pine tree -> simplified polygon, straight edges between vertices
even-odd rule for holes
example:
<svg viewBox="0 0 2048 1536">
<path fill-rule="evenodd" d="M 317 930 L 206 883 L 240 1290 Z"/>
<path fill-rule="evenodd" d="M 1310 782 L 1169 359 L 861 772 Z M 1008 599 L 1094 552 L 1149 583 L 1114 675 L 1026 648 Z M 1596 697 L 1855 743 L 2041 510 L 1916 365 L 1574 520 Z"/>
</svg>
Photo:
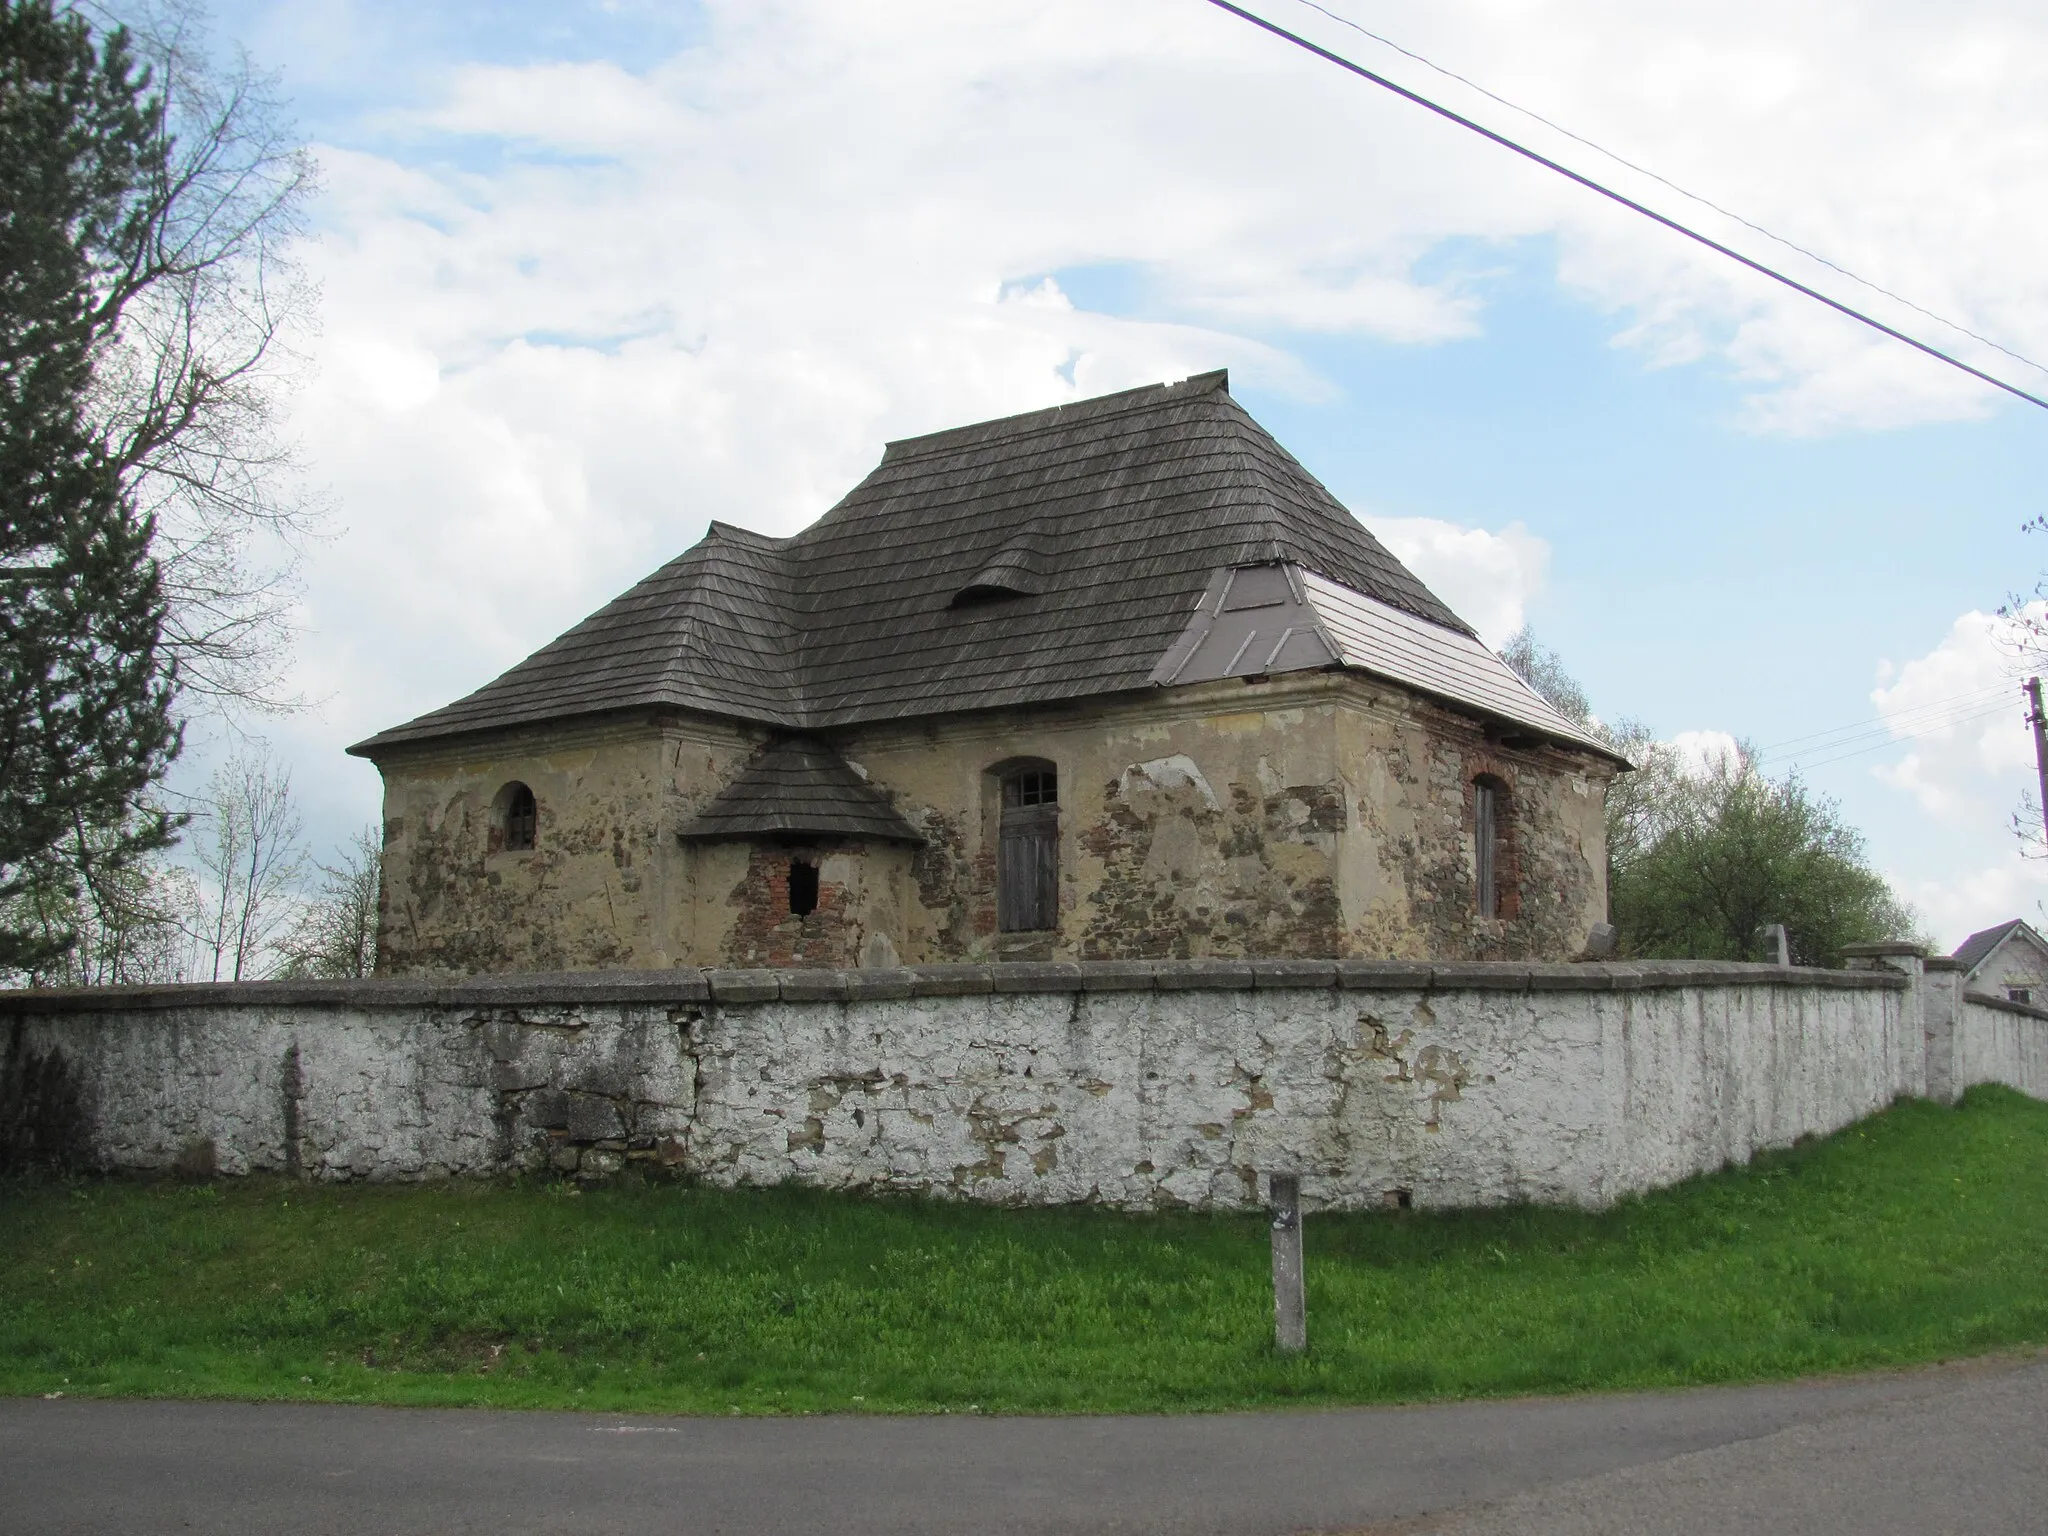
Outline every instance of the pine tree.
<svg viewBox="0 0 2048 1536">
<path fill-rule="evenodd" d="M 161 164 L 168 147 L 158 131 L 147 72 L 138 68 L 119 29 L 97 39 L 83 19 L 44 0 L 0 0 L 0 904 L 77 876 L 58 856 L 64 841 L 92 848 L 108 874 L 170 841 L 170 817 L 141 807 L 141 795 L 165 770 L 180 746 L 171 711 L 177 680 L 163 650 L 164 594 L 151 547 L 154 529 L 131 505 L 86 412 L 94 372 L 94 303 L 139 245 L 124 192 Z M 68 935 L 0 919 L 0 970 L 30 970 L 69 944 Z"/>
</svg>

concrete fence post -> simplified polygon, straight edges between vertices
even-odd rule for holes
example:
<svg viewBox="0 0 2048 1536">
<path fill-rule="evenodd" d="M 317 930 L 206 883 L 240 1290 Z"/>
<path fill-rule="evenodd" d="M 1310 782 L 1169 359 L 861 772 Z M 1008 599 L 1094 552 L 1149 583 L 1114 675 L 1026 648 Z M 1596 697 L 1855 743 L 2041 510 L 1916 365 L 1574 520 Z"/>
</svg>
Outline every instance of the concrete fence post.
<svg viewBox="0 0 2048 1536">
<path fill-rule="evenodd" d="M 1844 946 L 1847 969 L 1869 971 L 1890 970 L 1906 976 L 1910 986 L 1901 998 L 1901 1023 L 1907 1035 L 1903 1058 L 1896 1065 L 1902 1079 L 1895 1091 L 1930 1097 L 1945 1103 L 1953 1099 L 1951 1060 L 1955 1003 L 1955 977 L 1929 961 L 1924 948 L 1906 941 L 1884 941 Z"/>
<path fill-rule="evenodd" d="M 1956 1041 L 1963 1002 L 1963 964 L 1951 956 L 1930 956 L 1925 960 L 1922 981 L 1926 1095 L 1938 1103 L 1952 1104 L 1960 1097 L 1961 1085 L 1956 1060 Z"/>
<path fill-rule="evenodd" d="M 1269 1176 L 1272 1260 L 1277 1348 L 1284 1352 L 1301 1352 L 1306 1346 L 1305 1279 L 1298 1175 L 1274 1173 Z"/>
</svg>

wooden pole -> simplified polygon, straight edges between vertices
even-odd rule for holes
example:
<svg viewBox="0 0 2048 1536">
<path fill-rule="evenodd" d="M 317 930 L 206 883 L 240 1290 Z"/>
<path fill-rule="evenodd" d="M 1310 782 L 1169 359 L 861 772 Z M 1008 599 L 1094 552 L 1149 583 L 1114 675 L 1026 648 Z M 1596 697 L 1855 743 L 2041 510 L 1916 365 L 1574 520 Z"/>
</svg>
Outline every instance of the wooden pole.
<svg viewBox="0 0 2048 1536">
<path fill-rule="evenodd" d="M 2044 716 L 2040 678 L 2036 676 L 2028 679 L 2023 687 L 2031 705 L 2029 719 L 2033 729 L 2037 762 L 2037 771 L 2041 800 L 2040 807 L 2044 824 L 2044 836 L 2048 836 L 2048 716 Z"/>
<path fill-rule="evenodd" d="M 1276 1345 L 1282 1352 L 1301 1352 L 1306 1346 L 1305 1283 L 1298 1175 L 1274 1173 L 1270 1177 L 1272 1266 L 1275 1303 Z"/>
</svg>

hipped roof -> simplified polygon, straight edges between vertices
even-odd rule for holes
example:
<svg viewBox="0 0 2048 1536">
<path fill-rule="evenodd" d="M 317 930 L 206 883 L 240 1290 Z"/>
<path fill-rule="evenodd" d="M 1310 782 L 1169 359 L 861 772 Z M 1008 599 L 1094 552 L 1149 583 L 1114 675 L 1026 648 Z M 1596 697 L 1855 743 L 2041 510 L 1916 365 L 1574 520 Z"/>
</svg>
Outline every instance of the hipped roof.
<svg viewBox="0 0 2048 1536">
<path fill-rule="evenodd" d="M 889 444 L 880 465 L 819 521 L 790 538 L 772 538 L 716 522 L 698 544 L 494 681 L 461 700 L 349 748 L 371 758 L 405 745 L 623 711 L 701 711 L 793 732 L 1146 689 L 1219 568 L 1284 562 L 1365 596 L 1465 645 L 1473 633 L 1231 398 L 1223 371 Z"/>
<path fill-rule="evenodd" d="M 758 755 L 678 834 L 688 840 L 746 840 L 758 837 L 841 836 L 919 844 L 926 840 L 893 809 L 888 797 L 867 783 L 829 747 L 809 737 L 780 740 Z"/>
</svg>

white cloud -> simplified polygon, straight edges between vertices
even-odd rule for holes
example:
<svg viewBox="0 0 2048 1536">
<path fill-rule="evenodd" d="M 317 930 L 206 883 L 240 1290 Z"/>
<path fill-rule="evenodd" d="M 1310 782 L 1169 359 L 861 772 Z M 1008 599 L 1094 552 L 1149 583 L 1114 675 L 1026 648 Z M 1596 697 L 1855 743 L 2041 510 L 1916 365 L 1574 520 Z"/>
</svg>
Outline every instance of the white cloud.
<svg viewBox="0 0 2048 1536">
<path fill-rule="evenodd" d="M 1497 533 L 1431 518 L 1372 517 L 1365 520 L 1373 533 L 1439 597 L 1476 629 L 1489 646 L 1498 647 L 1524 623 L 1527 602 L 1541 590 L 1550 554 L 1549 545 L 1517 521 Z"/>
<path fill-rule="evenodd" d="M 1925 919 L 1940 949 L 1950 952 L 1971 933 L 2015 917 L 2024 918 L 2040 927 L 2048 910 L 2048 860 L 2022 858 L 2015 844 L 2011 852 L 1995 862 L 1950 878 L 1894 879 L 1893 885 Z"/>
<path fill-rule="evenodd" d="M 1925 812 L 1949 821 L 2003 819 L 2033 769 L 2033 749 L 2018 688 L 2018 651 L 2013 625 L 1993 615 L 1975 611 L 1961 615 L 1931 652 L 1900 665 L 1880 664 L 1880 685 L 1871 696 L 1894 739 L 1913 743 L 1899 760 L 1872 768 L 1879 781 L 1911 795 Z M 2034 603 L 2027 610 L 2036 620 L 2048 616 L 2048 604 Z"/>
<path fill-rule="evenodd" d="M 1715 729 L 1695 729 L 1675 733 L 1668 743 L 1677 754 L 1679 767 L 1690 776 L 1703 777 L 1714 772 L 1723 764 L 1733 761 L 1740 749 L 1737 739 L 1729 733 Z"/>
<path fill-rule="evenodd" d="M 871 467 L 884 439 L 1227 364 L 1244 380 L 1309 398 L 1332 391 L 1283 339 L 1305 331 L 1428 345 L 1484 328 L 1487 266 L 1503 244 L 1554 237 L 1565 283 L 1614 315 L 1618 341 L 1654 364 L 1715 357 L 1752 386 L 1749 423 L 1776 432 L 1942 418 L 1983 410 L 1983 394 L 1472 138 L 1205 8 L 1177 2 L 711 0 L 697 45 L 644 63 L 457 64 L 418 106 L 364 120 L 362 145 L 325 147 L 324 237 L 309 258 L 326 289 L 317 375 L 292 420 L 349 528 L 312 569 L 301 688 L 332 703 L 300 727 L 316 756 L 476 686 L 692 542 L 712 516 L 784 533 L 815 517 Z M 2048 222 L 2048 148 L 2036 107 L 2048 73 L 2048 18 L 2020 8 L 1871 5 L 1855 15 L 1748 1 L 1660 7 L 1463 0 L 1385 18 L 1420 49 L 1995 334 L 2048 350 L 2048 303 L 2035 279 Z M 1492 641 L 1506 637 L 1542 581 L 1548 546 L 1516 523 L 1495 534 L 1419 518 L 1373 526 Z M 1073 302 L 1057 274 L 1109 265 L 1140 275 L 1148 319 L 1120 318 Z M 319 14 L 360 60 L 369 35 L 332 4 Z M 1426 263 L 1453 238 L 1487 253 L 1448 275 Z M 1371 56 L 1436 91 L 1442 82 Z"/>
</svg>

